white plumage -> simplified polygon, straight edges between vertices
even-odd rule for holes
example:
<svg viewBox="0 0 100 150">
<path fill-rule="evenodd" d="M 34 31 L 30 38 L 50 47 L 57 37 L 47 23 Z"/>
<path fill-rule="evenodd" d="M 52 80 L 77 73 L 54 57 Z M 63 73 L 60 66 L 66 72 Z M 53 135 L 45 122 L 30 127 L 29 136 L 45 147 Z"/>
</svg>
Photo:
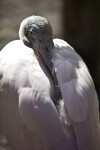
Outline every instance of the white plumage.
<svg viewBox="0 0 100 150">
<path fill-rule="evenodd" d="M 14 150 L 81 150 L 100 150 L 100 134 L 99 117 L 98 102 L 94 84 L 87 68 L 84 62 L 81 58 L 69 44 L 62 40 L 58 39 L 53 39 L 54 47 L 46 43 L 46 40 L 39 46 L 39 45 L 44 37 L 42 36 L 41 40 L 37 40 L 40 38 L 39 31 L 40 31 L 46 34 L 46 38 L 49 39 L 47 35 L 50 32 L 46 31 L 48 29 L 48 23 L 45 18 L 33 16 L 24 20 L 21 25 L 19 33 L 21 40 L 12 41 L 4 47 L 0 53 L 0 130 L 2 134 L 6 137 L 8 141 L 11 145 Z M 53 65 L 53 70 L 55 70 L 56 75 L 59 87 L 62 95 L 62 99 L 59 105 L 60 114 L 58 114 L 57 109 L 53 102 L 55 89 L 55 83 L 53 83 L 53 77 L 50 73 L 51 70 L 48 71 L 49 67 L 49 57 Z M 52 53 L 53 59 L 51 59 L 51 48 L 53 49 Z M 47 52 L 44 52 L 46 47 Z M 25 47 L 24 43 L 27 45 Z M 32 44 L 32 40 L 33 42 L 33 47 Z M 40 21 L 39 23 L 38 18 Z"/>
<path fill-rule="evenodd" d="M 56 150 L 66 149 L 66 136 L 63 129 L 56 109 L 51 99 L 53 96 L 53 84 L 51 79 L 48 73 L 41 63 L 42 70 L 36 58 L 32 49 L 25 46 L 22 41 L 18 40 L 11 42 L 6 46 L 5 46 L 0 53 L 0 74 L 1 78 L 0 83 L 0 129 L 2 133 L 7 139 L 11 145 L 13 149 L 18 150 L 46 150 L 50 149 L 51 150 Z"/>
<path fill-rule="evenodd" d="M 76 137 L 78 148 L 80 150 L 99 150 L 100 148 L 100 132 L 99 117 L 98 102 L 97 95 L 95 89 L 94 84 L 87 68 L 85 64 L 79 55 L 75 52 L 73 48 L 68 45 L 65 41 L 57 39 L 54 40 L 55 46 L 55 64 L 56 73 L 59 84 L 61 90 L 63 101 L 63 105 L 62 116 L 61 116 L 63 120 L 66 125 L 69 124 L 69 128 L 71 124 Z"/>
</svg>

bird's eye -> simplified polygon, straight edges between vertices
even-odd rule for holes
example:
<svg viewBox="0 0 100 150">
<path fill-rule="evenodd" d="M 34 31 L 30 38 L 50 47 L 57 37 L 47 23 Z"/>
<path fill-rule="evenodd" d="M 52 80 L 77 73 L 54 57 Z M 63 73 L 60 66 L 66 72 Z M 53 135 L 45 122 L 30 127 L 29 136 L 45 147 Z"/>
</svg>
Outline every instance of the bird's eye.
<svg viewBox="0 0 100 150">
<path fill-rule="evenodd" d="M 32 36 L 34 36 L 34 32 L 30 31 L 29 30 L 29 34 Z"/>
</svg>

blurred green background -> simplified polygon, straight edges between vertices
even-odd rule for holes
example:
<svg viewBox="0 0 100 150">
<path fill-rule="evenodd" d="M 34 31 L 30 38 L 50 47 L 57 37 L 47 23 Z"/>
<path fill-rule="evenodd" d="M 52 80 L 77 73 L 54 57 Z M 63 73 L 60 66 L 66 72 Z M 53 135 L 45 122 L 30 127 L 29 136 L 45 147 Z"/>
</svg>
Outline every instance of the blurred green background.
<svg viewBox="0 0 100 150">
<path fill-rule="evenodd" d="M 0 49 L 1 49 L 9 42 L 13 40 L 18 39 L 18 34 L 19 26 L 22 20 L 25 18 L 34 14 L 43 16 L 47 18 L 50 22 L 53 28 L 54 34 L 54 39 L 55 37 L 60 38 L 62 38 L 67 41 L 70 45 L 74 47 L 76 51 L 80 54 L 85 61 L 89 69 L 95 84 L 98 94 L 98 96 L 100 96 L 99 92 L 100 88 L 100 39 L 100 1 L 98 0 L 81 0 L 83 1 L 77 0 L 46 0 L 0 0 Z M 0 150 L 4 150 L 9 149 L 9 146 L 4 138 L 0 137 Z"/>
</svg>

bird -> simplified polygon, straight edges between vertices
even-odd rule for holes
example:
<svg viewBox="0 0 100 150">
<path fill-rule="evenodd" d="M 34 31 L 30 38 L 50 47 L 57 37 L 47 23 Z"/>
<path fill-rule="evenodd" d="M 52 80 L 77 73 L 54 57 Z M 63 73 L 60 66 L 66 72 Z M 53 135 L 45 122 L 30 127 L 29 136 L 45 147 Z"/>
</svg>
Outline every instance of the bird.
<svg viewBox="0 0 100 150">
<path fill-rule="evenodd" d="M 46 18 L 39 16 L 34 16 L 34 15 L 24 19 L 21 24 L 19 30 L 19 40 L 16 40 L 9 43 L 0 51 L 0 131 L 7 139 L 9 143 L 14 150 L 63 150 L 100 150 L 100 132 L 98 100 L 96 92 L 94 83 L 87 67 L 80 55 L 66 42 L 60 39 L 53 39 L 53 33 L 52 28 L 50 22 Z"/>
<path fill-rule="evenodd" d="M 41 59 L 42 63 L 47 66 L 47 68 L 51 73 L 54 80 L 55 82 L 55 78 L 57 79 L 60 90 L 61 91 L 62 99 L 60 107 L 60 117 L 66 129 L 67 134 L 71 132 L 72 136 L 74 136 L 75 135 L 77 146 L 79 150 L 96 150 L 100 149 L 100 130 L 99 119 L 98 100 L 94 84 L 88 69 L 82 58 L 75 51 L 68 43 L 64 41 L 59 39 L 54 39 L 53 41 L 53 33 L 52 28 L 50 24 L 47 20 L 47 19 L 36 16 L 28 18 L 29 22 L 27 20 L 27 19 L 22 22 L 21 26 L 24 26 L 20 29 L 25 29 L 19 31 L 19 36 L 22 41 L 28 46 L 32 48 L 33 48 L 34 51 L 36 56 Z M 25 26 L 25 22 L 28 22 L 26 26 Z M 55 72 L 55 74 L 52 73 Z"/>
<path fill-rule="evenodd" d="M 42 62 L 40 58 L 36 56 L 33 49 L 25 44 L 23 42 L 21 39 L 12 41 L 5 46 L 0 52 L 0 132 L 7 140 L 9 144 L 13 150 L 64 150 L 68 149 L 72 150 L 76 150 L 76 145 L 73 138 L 67 138 L 66 134 L 61 121 L 57 110 L 53 101 L 55 96 L 54 91 L 55 88 L 52 77 Z M 23 34 L 22 30 L 25 30 L 21 23 L 19 34 L 21 33 Z M 30 34 L 32 34 L 31 32 L 30 30 Z M 41 26 L 42 28 L 42 21 Z"/>
</svg>

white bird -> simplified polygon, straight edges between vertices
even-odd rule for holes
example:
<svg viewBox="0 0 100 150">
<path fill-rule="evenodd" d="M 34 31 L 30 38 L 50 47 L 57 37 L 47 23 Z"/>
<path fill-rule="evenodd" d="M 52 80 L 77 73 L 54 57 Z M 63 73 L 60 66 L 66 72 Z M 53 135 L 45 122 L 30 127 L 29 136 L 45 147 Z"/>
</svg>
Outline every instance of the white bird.
<svg viewBox="0 0 100 150">
<path fill-rule="evenodd" d="M 0 55 L 0 131 L 6 138 L 11 146 L 13 150 L 64 150 L 69 149 L 76 150 L 74 142 L 74 139 L 68 139 L 64 130 L 61 122 L 56 108 L 53 102 L 54 96 L 54 86 L 51 75 L 48 72 L 40 59 L 34 53 L 33 49 L 25 46 L 22 40 L 16 40 L 9 43 L 1 50 Z M 24 29 L 22 25 L 19 32 Z M 28 35 L 29 36 L 33 33 L 30 32 Z M 42 27 L 42 21 L 40 26 Z M 30 22 L 27 22 L 27 26 L 28 24 Z"/>
<path fill-rule="evenodd" d="M 52 29 L 50 24 L 47 19 L 39 16 L 31 16 L 22 21 L 20 28 L 19 33 L 20 40 L 14 41 L 8 44 L 0 53 L 0 119 L 0 130 L 10 143 L 14 150 L 58 150 L 100 150 L 100 131 L 99 118 L 98 101 L 93 81 L 85 64 L 82 59 L 69 44 L 62 40 L 58 39 L 52 39 Z M 58 99 L 56 88 L 57 84 L 58 84 L 62 97 L 59 104 L 59 115 L 53 100 Z"/>
</svg>

